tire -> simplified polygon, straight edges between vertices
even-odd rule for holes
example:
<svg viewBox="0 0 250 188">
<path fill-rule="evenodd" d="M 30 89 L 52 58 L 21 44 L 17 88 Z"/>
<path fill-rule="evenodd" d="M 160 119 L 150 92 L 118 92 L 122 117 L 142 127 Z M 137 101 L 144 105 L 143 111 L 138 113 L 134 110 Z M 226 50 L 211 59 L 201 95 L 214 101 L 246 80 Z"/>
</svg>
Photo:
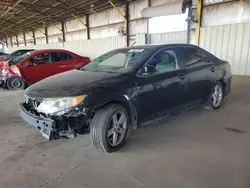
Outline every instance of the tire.
<svg viewBox="0 0 250 188">
<path fill-rule="evenodd" d="M 112 104 L 104 107 L 95 113 L 90 125 L 90 137 L 92 144 L 96 147 L 94 148 L 100 149 L 105 152 L 113 152 L 119 149 L 124 143 L 127 135 L 129 123 L 129 118 L 127 110 L 122 106 L 117 104 Z"/>
<path fill-rule="evenodd" d="M 6 83 L 7 89 L 12 90 L 21 90 L 25 89 L 25 85 L 26 85 L 24 80 L 20 77 L 16 76 L 11 76 L 11 77 L 7 79 Z"/>
<path fill-rule="evenodd" d="M 205 109 L 212 110 L 218 110 L 221 106 L 223 102 L 224 96 L 224 89 L 222 84 L 219 81 L 217 82 L 213 85 L 209 95 L 208 97 L 207 106 L 205 106 Z"/>
</svg>

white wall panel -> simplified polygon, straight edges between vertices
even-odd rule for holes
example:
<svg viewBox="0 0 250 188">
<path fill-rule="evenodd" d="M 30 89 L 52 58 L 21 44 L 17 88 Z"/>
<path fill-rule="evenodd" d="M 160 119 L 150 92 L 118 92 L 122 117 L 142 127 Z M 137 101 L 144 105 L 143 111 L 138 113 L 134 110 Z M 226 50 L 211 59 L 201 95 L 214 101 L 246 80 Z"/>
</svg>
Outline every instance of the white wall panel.
<svg viewBox="0 0 250 188">
<path fill-rule="evenodd" d="M 32 39 L 33 41 L 33 36 L 32 38 L 33 34 L 32 32 L 26 32 L 25 34 L 26 40 L 31 40 Z"/>
<path fill-rule="evenodd" d="M 45 29 L 44 28 L 38 28 L 39 30 L 35 30 L 35 35 L 38 39 L 39 37 L 44 37 Z M 43 31 L 41 32 L 41 31 Z M 40 31 L 39 31 L 40 30 Z M 42 33 L 43 32 L 43 33 Z"/>
<path fill-rule="evenodd" d="M 12 36 L 11 39 L 12 37 L 12 42 L 13 46 L 17 44 L 16 37 L 17 36 Z"/>
<path fill-rule="evenodd" d="M 152 44 L 164 44 L 181 43 L 186 43 L 187 39 L 186 40 L 187 35 L 186 31 L 182 31 L 178 32 L 162 33 L 154 34 L 150 34 L 149 37 L 149 43 Z"/>
<path fill-rule="evenodd" d="M 238 75 L 246 75 L 250 76 L 250 53 L 249 55 L 250 47 L 250 23 L 241 23 L 239 24 L 235 24 L 219 26 L 201 28 L 200 46 L 205 49 L 222 59 L 226 60 L 230 63 L 233 74 Z"/>
<path fill-rule="evenodd" d="M 146 43 L 146 34 L 137 34 L 136 37 L 136 41 L 135 45 L 145 45 Z"/>
<path fill-rule="evenodd" d="M 41 38 L 36 38 L 36 43 L 37 45 L 42 44 L 46 44 L 46 38 L 44 37 L 39 37 Z"/>
<path fill-rule="evenodd" d="M 154 6 L 159 5 L 164 3 L 171 2 L 171 0 L 151 0 L 151 6 Z"/>
<path fill-rule="evenodd" d="M 86 28 L 85 27 L 79 20 L 75 19 L 72 19 L 65 22 L 65 31 L 66 33 L 69 32 L 81 30 Z M 79 18 L 82 22 L 86 24 L 86 20 L 85 19 L 87 18 L 83 17 L 79 17 Z"/>
<path fill-rule="evenodd" d="M 122 22 L 124 20 L 116 9 L 112 8 L 107 10 L 95 13 L 96 14 L 91 14 L 89 17 L 90 28 L 93 27 L 101 26 L 110 24 Z M 120 7 L 119 7 L 124 13 L 124 6 Z"/>
<path fill-rule="evenodd" d="M 239 23 L 243 23 L 250 22 L 250 1 L 248 0 L 244 0 L 244 1 L 222 4 L 206 7 L 203 9 L 202 24 L 203 27 L 232 24 Z"/>
<path fill-rule="evenodd" d="M 48 32 L 48 36 L 49 35 L 61 34 L 62 33 L 61 28 L 62 30 L 62 26 L 61 23 L 56 23 L 47 27 Z"/>
<path fill-rule="evenodd" d="M 124 26 L 124 24 L 122 23 L 118 24 L 117 24 L 106 26 L 95 28 L 91 28 L 90 31 L 90 37 L 91 39 L 104 38 L 114 36 L 118 36 L 118 30 L 120 26 Z"/>
<path fill-rule="evenodd" d="M 204 0 L 204 5 L 209 5 L 217 3 L 222 3 L 228 1 L 232 1 L 230 0 Z"/>
<path fill-rule="evenodd" d="M 69 33 L 65 33 L 66 41 L 67 41 L 82 40 L 87 39 L 87 35 L 86 30 L 77 30 L 79 31 L 74 31 Z"/>
<path fill-rule="evenodd" d="M 125 43 L 126 41 L 125 37 L 108 37 L 110 38 L 97 39 L 85 40 L 73 41 L 65 42 L 64 44 L 64 48 L 72 51 L 81 55 L 90 57 L 92 59 L 104 53 L 113 49 L 124 47 L 125 47 Z"/>
<path fill-rule="evenodd" d="M 138 20 L 130 21 L 129 24 L 130 33 L 128 34 L 132 35 L 145 33 L 144 34 L 148 33 L 147 32 L 147 23 L 148 25 L 147 19 L 140 19 Z"/>
<path fill-rule="evenodd" d="M 13 47 L 9 47 L 7 52 L 11 52 L 18 49 L 24 48 L 45 49 L 66 49 L 81 55 L 90 57 L 92 59 L 108 51 L 119 48 L 124 47 L 125 47 L 126 42 L 126 38 L 124 37 L 120 37 L 116 36 L 118 37 L 111 37 L 99 39 L 83 40 L 72 41 L 61 43 L 42 44 L 20 47 L 15 46 Z"/>
<path fill-rule="evenodd" d="M 131 20 L 141 18 L 141 14 L 142 10 L 148 7 L 148 0 L 137 0 L 139 1 L 134 1 L 129 4 L 129 19 Z"/>
<path fill-rule="evenodd" d="M 51 43 L 60 43 L 62 40 L 62 34 L 55 34 L 57 35 L 48 36 L 48 42 Z"/>
<path fill-rule="evenodd" d="M 8 36 L 7 41 L 8 45 L 11 46 L 10 38 Z"/>
</svg>

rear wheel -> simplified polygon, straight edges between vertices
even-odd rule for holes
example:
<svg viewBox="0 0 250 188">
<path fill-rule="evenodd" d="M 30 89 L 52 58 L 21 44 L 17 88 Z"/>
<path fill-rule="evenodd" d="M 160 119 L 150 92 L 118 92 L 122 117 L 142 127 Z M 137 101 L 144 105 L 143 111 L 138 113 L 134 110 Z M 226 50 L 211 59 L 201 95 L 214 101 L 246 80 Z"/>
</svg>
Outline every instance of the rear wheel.
<svg viewBox="0 0 250 188">
<path fill-rule="evenodd" d="M 93 144 L 97 149 L 100 149 L 106 152 L 112 152 L 120 148 L 124 143 L 126 138 L 128 127 L 128 114 L 126 110 L 123 106 L 116 104 L 112 104 L 114 105 L 109 105 L 96 112 L 96 113 L 92 120 L 90 127 L 90 137 Z"/>
<path fill-rule="evenodd" d="M 216 110 L 220 108 L 222 104 L 224 96 L 223 87 L 221 83 L 220 82 L 216 82 L 213 86 L 210 94 L 208 98 L 208 106 L 204 107 L 207 109 L 212 110 Z"/>
<path fill-rule="evenodd" d="M 11 76 L 13 77 L 8 78 L 6 82 L 6 85 L 9 90 L 21 90 L 25 89 L 25 82 L 21 77 L 15 76 Z"/>
</svg>

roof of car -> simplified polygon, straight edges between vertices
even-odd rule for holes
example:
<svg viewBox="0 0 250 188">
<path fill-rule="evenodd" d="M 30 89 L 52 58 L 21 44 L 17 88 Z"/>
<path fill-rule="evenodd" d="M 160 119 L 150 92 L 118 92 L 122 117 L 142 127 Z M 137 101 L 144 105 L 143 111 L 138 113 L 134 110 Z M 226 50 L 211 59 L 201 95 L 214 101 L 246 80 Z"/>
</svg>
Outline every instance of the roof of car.
<svg viewBox="0 0 250 188">
<path fill-rule="evenodd" d="M 132 46 L 126 47 L 129 48 L 133 49 L 136 48 L 155 48 L 170 47 L 181 47 L 179 46 L 186 47 L 197 47 L 197 46 L 190 44 L 184 44 L 180 43 L 178 44 L 150 44 L 144 45 Z"/>
<path fill-rule="evenodd" d="M 37 52 L 70 52 L 70 51 L 62 49 L 43 49 L 39 50 L 34 50 Z M 72 53 L 72 52 L 71 51 L 71 53 Z"/>
</svg>

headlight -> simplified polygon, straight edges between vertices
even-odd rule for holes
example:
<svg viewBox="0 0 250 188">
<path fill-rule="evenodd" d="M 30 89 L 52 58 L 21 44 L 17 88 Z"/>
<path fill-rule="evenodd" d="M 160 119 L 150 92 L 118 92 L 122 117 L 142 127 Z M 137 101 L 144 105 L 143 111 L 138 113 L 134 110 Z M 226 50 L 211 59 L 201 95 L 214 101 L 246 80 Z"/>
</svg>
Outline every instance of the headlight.
<svg viewBox="0 0 250 188">
<path fill-rule="evenodd" d="M 82 95 L 84 96 L 73 97 L 59 98 L 55 98 L 45 99 L 36 109 L 39 113 L 52 114 L 62 115 L 63 114 L 69 112 L 71 108 L 81 103 L 86 97 L 86 95 Z"/>
<path fill-rule="evenodd" d="M 6 75 L 7 77 L 8 71 L 7 69 L 1 69 L 1 76 L 5 77 Z"/>
</svg>

